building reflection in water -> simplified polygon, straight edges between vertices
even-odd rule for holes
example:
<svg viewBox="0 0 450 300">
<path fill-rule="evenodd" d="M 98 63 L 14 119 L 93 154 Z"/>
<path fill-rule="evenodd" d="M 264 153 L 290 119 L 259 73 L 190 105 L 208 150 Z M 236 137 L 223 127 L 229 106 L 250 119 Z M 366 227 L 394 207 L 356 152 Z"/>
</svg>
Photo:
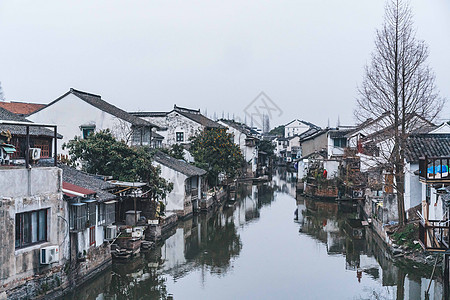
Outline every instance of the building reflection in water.
<svg viewBox="0 0 450 300">
<path fill-rule="evenodd" d="M 387 288 L 391 296 L 396 295 L 395 299 L 422 299 L 428 286 L 430 274 L 429 270 L 418 270 L 407 264 L 396 264 L 389 253 L 385 249 L 381 239 L 369 229 L 365 230 L 363 235 L 353 235 L 351 221 L 358 217 L 356 207 L 346 204 L 339 204 L 335 202 L 324 202 L 297 196 L 297 204 L 299 232 L 310 236 L 326 245 L 328 255 L 345 255 L 346 262 L 345 266 L 346 270 L 355 272 L 355 279 L 359 282 L 366 276 L 381 282 L 382 286 Z M 431 299 L 442 299 L 443 291 L 442 281 L 433 281 L 430 290 Z M 378 295 L 376 291 L 373 291 L 373 298 L 384 299 L 382 295 Z"/>
<path fill-rule="evenodd" d="M 236 201 L 227 203 L 217 211 L 201 214 L 183 222 L 173 229 L 172 235 L 149 253 L 141 253 L 141 257 L 122 263 L 114 263 L 111 272 L 106 272 L 67 298 L 74 299 L 170 299 L 169 286 L 192 272 L 200 274 L 203 286 L 211 276 L 221 277 L 230 272 L 244 246 L 240 235 L 246 226 L 259 220 L 261 208 L 271 206 L 277 193 L 295 195 L 296 189 L 295 175 L 280 173 L 273 177 L 273 181 L 269 184 L 253 186 L 248 184 L 240 184 L 236 189 Z M 362 283 L 367 277 L 380 283 L 376 289 L 366 291 L 368 296 L 361 299 L 422 299 L 428 284 L 431 272 L 416 270 L 412 266 L 395 264 L 378 237 L 367 231 L 363 234 L 348 220 L 353 220 L 358 216 L 355 208 L 331 202 L 324 202 L 298 197 L 297 202 L 298 217 L 296 221 L 300 235 L 307 235 L 313 242 L 322 243 L 327 247 L 324 255 L 345 257 L 345 265 L 341 266 L 347 272 L 354 273 L 355 284 Z M 430 299 L 442 299 L 442 284 L 433 280 Z M 285 204 L 295 206 L 292 201 Z"/>
<path fill-rule="evenodd" d="M 271 185 L 261 185 L 239 184 L 236 189 L 236 197 L 237 201 L 228 203 L 218 210 L 200 214 L 179 224 L 164 242 L 148 253 L 141 253 L 141 256 L 130 261 L 114 263 L 111 272 L 106 275 L 97 278 L 84 288 L 82 293 L 71 294 L 69 298 L 74 299 L 168 299 L 170 295 L 167 291 L 166 281 L 169 275 L 175 281 L 195 270 L 201 270 L 202 274 L 207 272 L 216 276 L 223 276 L 231 269 L 234 258 L 238 257 L 242 248 L 242 243 L 238 232 L 239 228 L 257 220 L 260 216 L 259 210 L 273 201 L 275 188 Z"/>
</svg>

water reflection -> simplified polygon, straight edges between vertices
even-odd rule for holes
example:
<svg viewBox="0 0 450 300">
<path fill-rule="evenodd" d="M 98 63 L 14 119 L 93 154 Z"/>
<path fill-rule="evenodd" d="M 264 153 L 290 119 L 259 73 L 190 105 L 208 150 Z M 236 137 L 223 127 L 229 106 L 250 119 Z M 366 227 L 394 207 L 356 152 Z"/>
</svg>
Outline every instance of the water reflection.
<svg viewBox="0 0 450 300">
<path fill-rule="evenodd" d="M 382 287 L 367 294 L 370 299 L 423 299 L 430 280 L 425 277 L 431 275 L 431 268 L 422 266 L 420 267 L 403 262 L 395 262 L 391 256 L 386 250 L 380 238 L 369 229 L 364 230 L 362 236 L 358 233 L 354 235 L 354 225 L 351 221 L 358 217 L 357 208 L 349 204 L 339 204 L 335 202 L 323 202 L 308 198 L 298 197 L 297 203 L 299 231 L 325 244 L 328 255 L 345 255 L 345 269 L 355 273 L 355 279 L 359 284 L 365 276 L 380 283 Z M 433 281 L 430 290 L 431 299 L 443 299 L 443 287 L 441 282 Z"/>
<path fill-rule="evenodd" d="M 417 268 L 410 264 L 395 264 L 378 237 L 372 234 L 370 230 L 361 231 L 361 227 L 355 220 L 358 215 L 356 207 L 298 197 L 295 201 L 296 183 L 295 174 L 281 172 L 275 174 L 271 183 L 259 185 L 239 184 L 236 189 L 235 201 L 226 203 L 223 208 L 200 215 L 181 223 L 173 230 L 172 235 L 153 250 L 125 263 L 115 263 L 110 272 L 106 272 L 67 298 L 75 299 L 169 299 L 173 295 L 173 299 L 271 299 L 275 298 L 292 299 L 422 299 L 428 284 L 431 270 Z M 442 299 L 442 284 L 432 282 L 430 299 Z M 298 217 L 295 223 L 293 212 L 297 207 Z"/>
</svg>

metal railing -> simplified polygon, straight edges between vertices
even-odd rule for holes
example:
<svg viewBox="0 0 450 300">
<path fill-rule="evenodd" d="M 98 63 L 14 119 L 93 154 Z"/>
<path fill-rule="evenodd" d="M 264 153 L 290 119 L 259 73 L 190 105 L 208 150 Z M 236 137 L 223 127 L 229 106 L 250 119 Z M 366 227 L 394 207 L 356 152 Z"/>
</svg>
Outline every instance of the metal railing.
<svg viewBox="0 0 450 300">
<path fill-rule="evenodd" d="M 427 156 L 419 158 L 419 176 L 422 180 L 435 182 L 444 181 L 450 180 L 449 168 L 450 166 L 450 157 L 428 157 Z"/>
</svg>

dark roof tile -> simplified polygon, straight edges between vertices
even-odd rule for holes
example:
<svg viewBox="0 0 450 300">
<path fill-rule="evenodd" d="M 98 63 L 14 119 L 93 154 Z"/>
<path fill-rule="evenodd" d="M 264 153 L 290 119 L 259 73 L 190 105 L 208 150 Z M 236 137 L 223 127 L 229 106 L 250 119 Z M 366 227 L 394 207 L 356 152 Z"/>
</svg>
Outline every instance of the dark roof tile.
<svg viewBox="0 0 450 300">
<path fill-rule="evenodd" d="M 450 134 L 416 134 L 408 137 L 406 145 L 405 154 L 406 158 L 408 162 L 418 162 L 420 157 L 429 156 L 429 157 L 436 156 L 450 156 Z"/>
<path fill-rule="evenodd" d="M 194 166 L 182 160 L 176 159 L 162 152 L 159 151 L 155 153 L 153 158 L 155 162 L 159 163 L 163 165 L 181 173 L 187 176 L 194 176 L 201 175 L 199 176 L 206 174 L 206 171 L 200 168 Z"/>
<path fill-rule="evenodd" d="M 25 122 L 32 123 L 32 122 L 19 115 L 13 113 L 1 107 L 0 108 L 0 120 L 14 121 L 21 122 Z M 0 132 L 3 131 L 9 130 L 12 135 L 26 135 L 26 126 L 16 125 L 0 124 Z M 40 127 L 30 126 L 30 132 L 29 130 L 31 136 L 39 136 L 54 137 L 54 131 L 44 127 Z M 62 138 L 62 135 L 58 134 L 58 138 Z"/>
</svg>

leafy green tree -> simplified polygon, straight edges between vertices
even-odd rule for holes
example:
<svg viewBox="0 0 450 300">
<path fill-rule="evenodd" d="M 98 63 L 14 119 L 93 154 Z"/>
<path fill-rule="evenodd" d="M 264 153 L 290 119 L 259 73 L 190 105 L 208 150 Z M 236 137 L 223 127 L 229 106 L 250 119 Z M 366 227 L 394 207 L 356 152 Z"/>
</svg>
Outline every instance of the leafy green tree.
<svg viewBox="0 0 450 300">
<path fill-rule="evenodd" d="M 284 136 L 285 132 L 285 126 L 283 125 L 279 125 L 281 126 L 278 126 L 269 131 L 270 136 L 271 135 L 280 136 Z"/>
<path fill-rule="evenodd" d="M 234 144 L 232 134 L 227 133 L 225 129 L 214 129 L 199 132 L 196 136 L 190 137 L 191 145 L 190 152 L 195 160 L 195 165 L 206 170 L 209 184 L 213 185 L 218 183 L 218 178 L 219 174 L 223 173 L 229 178 L 233 178 L 237 176 L 245 161 L 238 145 Z"/>
<path fill-rule="evenodd" d="M 167 194 L 172 190 L 173 184 L 160 177 L 160 169 L 152 165 L 151 155 L 147 148 L 140 147 L 138 148 L 130 147 L 122 141 L 117 141 L 108 129 L 90 135 L 85 139 L 77 137 L 63 145 L 63 149 L 68 149 L 70 157 L 69 164 L 75 167 L 81 167 L 85 171 L 89 173 L 107 175 L 119 180 L 128 181 L 140 181 L 148 184 L 147 189 L 152 199 L 164 199 Z"/>
<path fill-rule="evenodd" d="M 275 155 L 274 153 L 275 147 L 272 143 L 271 141 L 265 140 L 260 140 L 258 144 L 258 150 L 267 153 L 268 157 L 272 157 L 272 159 Z"/>
</svg>

